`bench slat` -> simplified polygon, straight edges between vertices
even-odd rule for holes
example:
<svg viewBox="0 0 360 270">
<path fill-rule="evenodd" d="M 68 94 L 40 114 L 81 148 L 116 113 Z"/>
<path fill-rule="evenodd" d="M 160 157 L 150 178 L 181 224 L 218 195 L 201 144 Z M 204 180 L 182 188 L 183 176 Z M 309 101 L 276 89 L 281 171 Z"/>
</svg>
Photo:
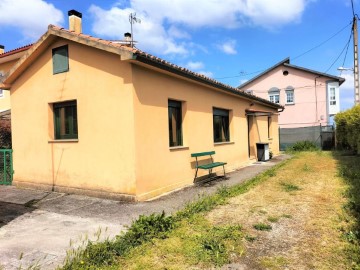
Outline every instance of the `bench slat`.
<svg viewBox="0 0 360 270">
<path fill-rule="evenodd" d="M 215 153 L 215 151 L 208 151 L 210 152 L 205 152 L 193 153 L 192 152 L 191 157 L 197 157 L 209 155 L 214 155 Z"/>
<path fill-rule="evenodd" d="M 213 163 L 205 164 L 197 166 L 197 168 L 206 169 L 210 169 L 215 167 L 222 166 L 228 164 L 225 162 L 215 162 Z"/>
</svg>

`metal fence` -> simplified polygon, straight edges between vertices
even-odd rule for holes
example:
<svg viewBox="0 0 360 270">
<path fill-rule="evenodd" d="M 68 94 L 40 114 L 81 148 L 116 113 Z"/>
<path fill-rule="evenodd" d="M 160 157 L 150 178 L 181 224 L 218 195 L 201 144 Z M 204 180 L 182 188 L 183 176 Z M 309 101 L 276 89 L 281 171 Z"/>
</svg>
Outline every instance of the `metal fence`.
<svg viewBox="0 0 360 270">
<path fill-rule="evenodd" d="M 300 141 L 308 141 L 312 142 L 320 148 L 324 150 L 330 150 L 334 148 L 335 144 L 335 134 L 333 126 L 323 126 L 319 125 L 319 126 L 304 127 L 294 128 L 279 128 L 279 136 L 280 150 L 282 151 Z"/>
<path fill-rule="evenodd" d="M 0 185 L 10 185 L 12 184 L 13 176 L 14 171 L 13 170 L 12 149 L 0 149 Z"/>
</svg>

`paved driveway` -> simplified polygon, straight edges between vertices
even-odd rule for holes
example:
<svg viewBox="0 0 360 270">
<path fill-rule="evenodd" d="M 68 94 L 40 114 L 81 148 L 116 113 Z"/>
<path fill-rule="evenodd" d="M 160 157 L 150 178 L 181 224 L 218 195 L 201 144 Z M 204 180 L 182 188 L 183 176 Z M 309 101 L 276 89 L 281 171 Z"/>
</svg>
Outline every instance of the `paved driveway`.
<svg viewBox="0 0 360 270">
<path fill-rule="evenodd" d="M 215 192 L 219 186 L 224 185 L 231 186 L 247 180 L 289 157 L 283 155 L 266 162 L 257 162 L 227 175 L 229 179 L 214 181 L 204 185 L 192 186 L 148 202 L 130 203 L 101 199 L 83 196 L 16 188 L 12 186 L 0 186 L 0 269 L 17 269 L 21 266 L 25 268 L 31 265 L 40 264 L 42 269 L 54 269 L 63 262 L 71 242 L 78 246 L 86 236 L 96 240 L 96 233 L 101 230 L 101 237 L 112 237 L 125 230 L 127 226 L 141 214 L 150 214 L 156 212 L 162 212 L 171 213 L 181 208 L 187 203 L 198 198 L 199 194 L 209 194 Z"/>
</svg>

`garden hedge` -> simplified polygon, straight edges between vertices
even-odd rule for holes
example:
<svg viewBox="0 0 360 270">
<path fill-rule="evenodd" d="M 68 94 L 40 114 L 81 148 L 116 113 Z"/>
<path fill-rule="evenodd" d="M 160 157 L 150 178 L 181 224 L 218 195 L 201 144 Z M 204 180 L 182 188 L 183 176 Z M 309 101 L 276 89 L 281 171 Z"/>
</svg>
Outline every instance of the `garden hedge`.
<svg viewBox="0 0 360 270">
<path fill-rule="evenodd" d="M 335 115 L 336 131 L 337 146 L 343 149 L 349 149 L 359 154 L 360 154 L 360 105 L 357 105 L 352 108 L 339 113 Z"/>
</svg>

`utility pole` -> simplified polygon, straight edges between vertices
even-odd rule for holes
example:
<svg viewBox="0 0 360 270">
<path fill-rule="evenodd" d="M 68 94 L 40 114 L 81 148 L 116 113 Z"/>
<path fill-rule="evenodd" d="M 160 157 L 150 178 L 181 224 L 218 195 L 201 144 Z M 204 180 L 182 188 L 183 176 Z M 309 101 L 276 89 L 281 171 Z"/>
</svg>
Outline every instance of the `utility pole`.
<svg viewBox="0 0 360 270">
<path fill-rule="evenodd" d="M 358 105 L 359 103 L 359 74 L 358 47 L 358 37 L 357 16 L 354 16 L 353 19 L 353 33 L 354 53 L 354 97 L 355 105 Z"/>
</svg>

